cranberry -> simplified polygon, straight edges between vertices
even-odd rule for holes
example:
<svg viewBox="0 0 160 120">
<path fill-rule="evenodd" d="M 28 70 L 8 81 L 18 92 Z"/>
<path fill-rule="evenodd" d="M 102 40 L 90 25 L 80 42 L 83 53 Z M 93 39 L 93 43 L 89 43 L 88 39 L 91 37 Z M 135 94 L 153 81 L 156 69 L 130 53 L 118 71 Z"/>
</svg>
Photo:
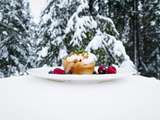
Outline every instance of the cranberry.
<svg viewBox="0 0 160 120">
<path fill-rule="evenodd" d="M 117 71 L 115 67 L 114 66 L 110 66 L 106 69 L 105 73 L 108 74 L 115 74 Z"/>
<path fill-rule="evenodd" d="M 106 69 L 104 65 L 100 65 L 98 69 L 98 73 L 101 74 L 105 74 L 106 72 L 105 73 Z"/>
<path fill-rule="evenodd" d="M 65 74 L 65 71 L 64 70 L 59 68 L 55 68 L 52 72 L 54 74 Z"/>
</svg>

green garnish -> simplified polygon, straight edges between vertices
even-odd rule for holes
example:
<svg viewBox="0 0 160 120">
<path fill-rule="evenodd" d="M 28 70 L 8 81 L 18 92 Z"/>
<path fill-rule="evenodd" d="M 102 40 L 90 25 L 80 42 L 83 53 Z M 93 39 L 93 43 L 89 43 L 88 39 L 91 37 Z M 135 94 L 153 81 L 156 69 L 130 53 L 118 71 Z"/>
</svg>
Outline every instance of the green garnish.
<svg viewBox="0 0 160 120">
<path fill-rule="evenodd" d="M 73 52 L 76 54 L 80 54 L 89 53 L 83 49 L 77 49 Z"/>
</svg>

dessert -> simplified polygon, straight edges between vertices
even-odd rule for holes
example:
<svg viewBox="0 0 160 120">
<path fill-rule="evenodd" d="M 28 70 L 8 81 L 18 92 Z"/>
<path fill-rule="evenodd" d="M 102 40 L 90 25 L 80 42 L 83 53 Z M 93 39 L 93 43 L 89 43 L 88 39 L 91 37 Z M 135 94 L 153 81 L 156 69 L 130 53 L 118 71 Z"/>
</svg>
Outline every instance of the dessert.
<svg viewBox="0 0 160 120">
<path fill-rule="evenodd" d="M 63 61 L 63 65 L 65 72 L 65 73 L 78 74 L 92 74 L 94 72 L 95 64 L 97 59 L 95 55 L 89 52 L 83 51 L 75 51 L 77 52 L 73 52 L 66 57 Z"/>
<path fill-rule="evenodd" d="M 96 60 L 97 60 L 96 56 L 93 54 L 89 52 L 81 50 L 76 50 L 78 51 L 72 52 L 67 56 L 63 59 L 63 68 L 54 68 L 54 69 L 49 71 L 48 73 L 51 74 L 97 74 L 95 75 L 102 74 L 116 74 L 117 72 L 116 67 L 112 66 L 106 67 L 105 65 L 101 65 L 95 69 Z"/>
</svg>

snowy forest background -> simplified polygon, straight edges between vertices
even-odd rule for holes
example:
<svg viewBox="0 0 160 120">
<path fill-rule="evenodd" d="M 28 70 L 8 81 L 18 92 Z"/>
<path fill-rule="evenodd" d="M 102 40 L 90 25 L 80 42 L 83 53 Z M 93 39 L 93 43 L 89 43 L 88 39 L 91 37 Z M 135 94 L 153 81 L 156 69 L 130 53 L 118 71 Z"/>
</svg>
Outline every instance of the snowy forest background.
<svg viewBox="0 0 160 120">
<path fill-rule="evenodd" d="M 71 51 L 77 48 L 82 48 L 95 53 L 98 57 L 97 65 L 102 64 L 108 65 L 113 64 L 124 67 L 129 66 L 133 66 L 132 61 L 140 74 L 147 76 L 152 76 L 160 79 L 160 0 L 49 0 L 45 8 L 42 12 L 39 24 L 35 23 L 31 15 L 30 4 L 28 0 L 0 0 L 0 77 L 8 77 L 12 75 L 23 75 L 27 69 L 35 67 L 41 67 L 45 65 L 53 66 L 57 65 L 61 65 L 62 61 L 61 59 Z"/>
</svg>

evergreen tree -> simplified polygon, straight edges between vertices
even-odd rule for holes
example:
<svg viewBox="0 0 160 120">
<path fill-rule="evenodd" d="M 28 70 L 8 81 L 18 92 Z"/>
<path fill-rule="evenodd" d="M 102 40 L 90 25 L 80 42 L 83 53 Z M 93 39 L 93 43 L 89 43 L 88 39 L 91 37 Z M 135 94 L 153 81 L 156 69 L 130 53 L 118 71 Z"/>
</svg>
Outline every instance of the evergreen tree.
<svg viewBox="0 0 160 120">
<path fill-rule="evenodd" d="M 24 73 L 25 69 L 30 66 L 31 66 L 30 61 L 30 52 L 31 48 L 29 36 L 30 35 L 29 31 L 30 17 L 28 10 L 29 7 L 27 2 L 25 2 L 22 0 L 1 0 L 0 3 L 0 49 L 0 77 L 6 76 L 10 76 L 11 74 L 15 74 L 19 72 L 22 73 Z"/>
<path fill-rule="evenodd" d="M 38 50 L 39 52 L 40 58 L 39 66 L 41 66 L 45 64 L 51 65 L 56 64 L 60 64 L 60 60 L 62 56 L 59 53 L 63 52 L 62 53 L 66 54 L 65 47 L 63 41 L 63 35 L 65 34 L 64 31 L 68 20 L 73 9 L 75 9 L 76 3 L 74 0 L 72 5 L 68 4 L 68 2 L 57 0 L 52 0 L 48 5 L 44 11 L 43 11 L 40 23 L 40 29 L 38 38 L 39 40 L 38 44 L 39 46 Z M 46 53 L 48 54 L 44 54 L 44 52 Z"/>
<path fill-rule="evenodd" d="M 138 45 L 140 49 L 138 55 L 139 53 L 139 64 L 138 68 L 141 73 L 148 76 L 154 76 L 158 78 L 158 77 L 160 78 L 159 74 L 160 72 L 160 40 L 159 42 L 160 36 L 160 2 L 159 0 L 155 0 L 149 1 L 139 0 L 139 18 L 140 28 L 138 34 L 139 32 L 139 43 Z"/>
<path fill-rule="evenodd" d="M 58 0 L 52 0 L 44 11 L 45 14 L 42 15 L 42 19 L 40 27 L 40 38 L 39 46 L 41 53 L 44 53 L 42 49 L 44 48 L 46 54 L 41 57 L 40 64 L 42 65 L 46 64 L 51 65 L 62 63 L 60 62 L 61 56 L 65 55 L 69 52 L 77 48 L 82 48 L 91 51 L 97 55 L 98 59 L 97 64 L 104 64 L 108 65 L 113 63 L 119 65 L 125 61 L 129 62 L 132 67 L 134 66 L 127 55 L 126 56 L 125 50 L 121 42 L 117 40 L 119 34 L 117 31 L 113 22 L 110 18 L 103 14 L 107 9 L 102 10 L 101 8 L 104 7 L 105 0 L 77 0 L 65 1 L 67 0 L 62 1 Z"/>
<path fill-rule="evenodd" d="M 120 34 L 119 37 L 121 41 L 123 41 L 124 44 L 126 48 L 126 50 L 128 54 L 134 62 L 139 72 L 144 75 L 151 76 L 159 77 L 160 70 L 159 65 L 160 61 L 159 56 L 159 37 L 160 39 L 159 33 L 160 27 L 159 29 L 160 19 L 160 1 L 158 0 L 151 0 L 153 1 L 147 0 L 149 1 L 143 0 L 118 0 L 114 1 L 112 0 L 108 0 L 107 5 L 106 4 L 108 11 L 106 14 L 110 16 L 113 20 Z"/>
</svg>

